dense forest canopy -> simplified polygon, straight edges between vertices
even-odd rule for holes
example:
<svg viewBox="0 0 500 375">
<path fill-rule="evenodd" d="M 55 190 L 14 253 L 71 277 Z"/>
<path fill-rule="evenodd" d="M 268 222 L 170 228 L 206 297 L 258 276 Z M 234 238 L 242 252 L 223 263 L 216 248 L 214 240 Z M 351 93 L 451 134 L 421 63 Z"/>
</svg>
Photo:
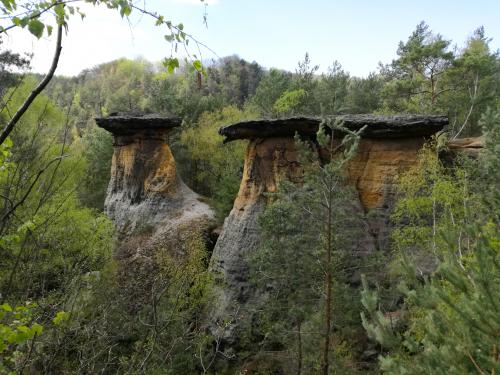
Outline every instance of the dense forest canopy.
<svg viewBox="0 0 500 375">
<path fill-rule="evenodd" d="M 366 77 L 354 77 L 336 61 L 322 74 L 307 52 L 293 73 L 230 56 L 203 64 L 122 59 L 91 67 L 74 77 L 55 76 L 22 117 L 0 148 L 0 373 L 239 373 L 271 374 L 292 373 L 485 374 L 500 372 L 499 349 L 500 319 L 498 302 L 500 281 L 499 212 L 500 51 L 491 50 L 488 33 L 481 26 L 472 32 L 464 45 L 457 47 L 423 22 L 395 48 L 398 56 Z M 350 114 L 437 114 L 449 116 L 449 125 L 424 146 L 415 166 L 400 176 L 388 246 L 361 260 L 350 255 L 348 242 L 358 236 L 351 221 L 358 220 L 344 207 L 357 198 L 352 189 L 346 189 L 342 170 L 356 152 L 360 136 L 353 133 L 340 158 L 332 154 L 325 166 L 311 161 L 310 149 L 299 141 L 305 176 L 302 187 L 284 183 L 258 220 L 263 244 L 250 261 L 253 287 L 275 297 L 255 307 L 260 321 L 246 330 L 237 352 L 228 350 L 200 322 L 202 313 L 213 297 L 214 276 L 207 270 L 210 252 L 201 236 L 192 236 L 178 246 L 186 256 L 182 259 L 161 259 L 161 289 L 139 309 L 130 307 L 114 252 L 120 239 L 103 211 L 113 156 L 113 136 L 96 126 L 94 118 L 118 114 L 180 116 L 183 125 L 172 132 L 169 141 L 181 179 L 214 208 L 219 226 L 230 212 L 242 178 L 245 143 L 233 142 L 223 145 L 219 127 L 256 118 Z M 2 49 L 0 33 L 0 124 L 4 127 L 42 77 L 29 71 L 30 58 Z M 480 136 L 484 138 L 484 150 L 478 158 L 458 158 L 450 165 L 439 160 L 448 140 Z M 332 140 L 320 133 L 317 144 L 327 147 Z M 319 202 L 330 192 L 327 215 Z M 326 281 L 333 285 L 328 299 L 321 287 Z M 137 228 L 138 237 L 149 234 L 150 227 Z M 115 6 L 127 13 L 119 1 Z"/>
</svg>

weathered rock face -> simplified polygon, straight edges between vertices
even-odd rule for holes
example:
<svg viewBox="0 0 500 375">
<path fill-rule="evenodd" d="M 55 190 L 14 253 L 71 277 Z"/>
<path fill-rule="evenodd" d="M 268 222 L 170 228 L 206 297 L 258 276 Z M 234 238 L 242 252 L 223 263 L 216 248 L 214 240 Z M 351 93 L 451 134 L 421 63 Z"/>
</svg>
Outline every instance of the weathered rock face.
<svg viewBox="0 0 500 375">
<path fill-rule="evenodd" d="M 456 159 L 457 155 L 464 155 L 471 158 L 478 158 L 481 152 L 485 146 L 485 140 L 483 136 L 479 137 L 461 138 L 451 140 L 448 142 L 445 149 L 441 151 L 439 156 L 442 161 L 446 163 L 452 164 Z"/>
<path fill-rule="evenodd" d="M 212 217 L 213 213 L 207 205 L 199 201 L 199 196 L 190 190 L 181 180 L 177 174 L 175 161 L 168 145 L 168 136 L 171 129 L 180 125 L 181 120 L 177 118 L 115 116 L 95 119 L 98 125 L 114 134 L 114 152 L 112 162 L 111 177 L 105 202 L 105 208 L 108 215 L 114 222 L 119 232 L 126 233 L 157 226 L 166 221 L 183 219 L 187 220 L 203 216 Z"/>
<path fill-rule="evenodd" d="M 299 182 L 302 176 L 302 171 L 298 162 L 294 139 L 290 137 L 275 137 L 266 139 L 260 138 L 252 139 L 248 146 L 246 154 L 242 182 L 232 210 L 225 221 L 223 229 L 214 249 L 210 266 L 218 282 L 215 287 L 216 297 L 213 310 L 210 317 L 213 331 L 217 336 L 221 336 L 229 341 L 236 336 L 233 331 L 238 329 L 240 320 L 245 319 L 247 312 L 240 308 L 247 304 L 251 304 L 250 300 L 254 297 L 249 279 L 248 256 L 259 247 L 258 217 L 265 207 L 267 199 L 263 193 L 276 191 L 279 181 L 286 179 Z M 232 322 L 228 325 L 224 325 L 228 321 Z"/>
<path fill-rule="evenodd" d="M 106 213 L 114 222 L 119 235 L 119 243 L 114 257 L 119 261 L 119 274 L 124 292 L 130 300 L 139 307 L 142 302 L 147 299 L 159 270 L 158 259 L 167 258 L 182 261 L 185 251 L 183 245 L 199 238 L 208 239 L 210 229 L 214 226 L 214 213 L 208 205 L 200 201 L 200 197 L 186 186 L 177 174 L 175 161 L 168 145 L 168 137 L 171 129 L 180 125 L 181 120 L 177 118 L 165 118 L 154 116 L 139 117 L 121 116 L 96 119 L 97 124 L 114 135 L 114 152 L 112 162 L 111 177 L 105 202 Z"/>
<path fill-rule="evenodd" d="M 366 219 L 377 249 L 387 249 L 388 245 L 391 226 L 389 217 L 395 203 L 396 186 L 398 175 L 416 164 L 419 152 L 425 141 L 425 137 L 413 137 L 415 138 L 371 139 L 365 138 L 361 139 L 356 155 L 348 164 L 347 169 L 348 180 L 358 191 L 360 201 L 365 211 L 369 213 Z"/>
<path fill-rule="evenodd" d="M 365 114 L 359 115 L 346 115 L 330 116 L 334 120 L 342 121 L 343 126 L 353 131 L 357 131 L 366 126 L 362 136 L 366 138 L 376 138 L 381 139 L 429 136 L 441 130 L 449 122 L 446 116 L 400 115 L 384 116 Z M 293 137 L 295 133 L 314 138 L 318 130 L 322 119 L 315 117 L 292 117 L 279 119 L 247 121 L 220 128 L 219 133 L 225 137 L 225 142 L 240 139 L 247 139 L 277 137 Z"/>
<path fill-rule="evenodd" d="M 224 223 L 224 227 L 214 250 L 210 267 L 218 277 L 216 288 L 217 296 L 211 318 L 211 330 L 230 345 L 237 344 L 239 325 L 252 319 L 248 308 L 257 298 L 249 282 L 248 256 L 259 248 L 258 215 L 265 209 L 266 199 L 263 193 L 275 191 L 279 181 L 284 178 L 300 183 L 302 175 L 293 137 L 298 132 L 303 138 L 310 139 L 312 147 L 316 147 L 315 139 L 321 120 L 316 118 L 290 118 L 288 119 L 249 121 L 221 128 L 219 133 L 226 137 L 226 142 L 238 139 L 249 139 L 242 182 L 232 211 Z M 388 213 L 393 203 L 395 177 L 414 164 L 426 137 L 440 130 L 448 120 L 440 116 L 359 116 L 339 116 L 349 130 L 359 130 L 366 124 L 356 157 L 350 162 L 347 171 L 348 179 L 359 191 L 359 202 L 353 202 L 353 207 L 377 213 L 360 226 L 366 237 L 356 242 L 357 249 L 352 249 L 361 253 L 372 252 L 387 240 L 388 222 Z"/>
</svg>

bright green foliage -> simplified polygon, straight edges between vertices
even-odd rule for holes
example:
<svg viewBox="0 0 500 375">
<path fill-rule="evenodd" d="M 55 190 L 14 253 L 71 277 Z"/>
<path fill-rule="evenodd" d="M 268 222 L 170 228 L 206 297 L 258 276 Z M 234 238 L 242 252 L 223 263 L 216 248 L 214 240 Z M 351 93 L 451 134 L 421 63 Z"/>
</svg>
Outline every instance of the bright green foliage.
<svg viewBox="0 0 500 375">
<path fill-rule="evenodd" d="M 39 341 L 45 339 L 42 335 L 48 327 L 38 323 L 41 307 L 32 302 L 27 302 L 23 305 L 13 307 L 7 303 L 0 304 L 0 372 L 3 374 L 13 374 L 22 373 L 29 365 L 30 358 L 33 354 L 35 347 Z M 64 319 L 69 315 L 63 311 L 58 311 L 53 322 L 55 326 L 59 326 Z"/>
<path fill-rule="evenodd" d="M 224 105 L 233 105 L 242 108 L 247 100 L 254 95 L 264 74 L 262 67 L 254 62 L 250 63 L 236 56 L 230 56 L 222 58 L 212 66 L 207 67 L 206 87 L 206 91 L 213 95 L 219 93 L 224 99 Z"/>
<path fill-rule="evenodd" d="M 371 113 L 377 111 L 381 106 L 381 91 L 383 87 L 383 81 L 380 76 L 373 73 L 371 73 L 365 78 L 361 78 L 351 77 L 348 83 L 347 97 L 346 97 L 344 105 L 347 113 Z"/>
<path fill-rule="evenodd" d="M 110 177 L 111 165 L 111 160 L 113 152 L 112 142 L 112 138 L 111 134 L 95 126 L 92 126 L 86 129 L 83 141 L 83 146 L 85 150 L 84 156 L 86 160 L 85 167 L 85 172 L 82 177 L 79 187 L 79 197 L 82 203 L 86 206 L 103 210 L 105 197 Z"/>
<path fill-rule="evenodd" d="M 443 98 L 443 111 L 450 113 L 450 121 L 453 126 L 452 133 L 456 136 L 478 135 L 481 131 L 479 121 L 481 116 L 489 106 L 495 106 L 498 100 L 500 83 L 500 66 L 499 51 L 491 52 L 489 45 L 490 40 L 485 35 L 484 27 L 476 30 L 456 57 L 452 65 L 447 71 L 444 78 L 454 90 L 444 93 Z"/>
<path fill-rule="evenodd" d="M 53 323 L 57 325 L 63 322 L 62 311 L 55 315 L 64 301 L 72 282 L 83 274 L 101 267 L 110 256 L 112 228 L 108 218 L 80 205 L 76 192 L 79 182 L 83 177 L 84 163 L 79 142 L 72 139 L 71 130 L 65 123 L 64 116 L 48 98 L 42 95 L 37 98 L 21 120 L 20 125 L 12 134 L 12 142 L 5 142 L 2 146 L 2 171 L 0 175 L 1 205 L 0 248 L 2 252 L 2 261 L 0 265 L 0 289 L 4 308 L 20 305 L 2 316 L 2 338 L 19 336 L 7 348 L 3 363 L 6 369 L 19 371 L 30 366 L 37 357 L 38 346 Z M 33 81 L 28 79 L 16 91 L 12 98 L 10 110 L 17 107 L 32 87 Z M 34 299 L 41 308 L 22 304 Z M 45 327 L 44 336 L 40 336 L 41 326 Z"/>
<path fill-rule="evenodd" d="M 498 339 L 500 330 L 499 295 L 498 285 L 500 281 L 500 239 L 498 234 L 500 201 L 497 188 L 499 179 L 498 127 L 500 123 L 498 112 L 488 111 L 482 121 L 488 141 L 487 148 L 477 162 L 465 161 L 463 167 L 445 170 L 429 149 L 424 150 L 418 167 L 403 177 L 401 188 L 402 198 L 399 202 L 394 218 L 400 225 L 394 233 L 396 252 L 401 258 L 401 282 L 399 288 L 405 298 L 404 305 L 400 308 L 398 329 L 394 330 L 387 317 L 378 311 L 378 297 L 368 290 L 368 284 L 364 284 L 363 301 L 370 318 L 363 318 L 367 333 L 389 350 L 380 359 L 381 369 L 389 374 L 440 374 L 497 373 L 500 369 L 498 353 Z M 475 184 L 470 183 L 473 175 Z"/>
<path fill-rule="evenodd" d="M 131 300 L 129 287 L 150 276 L 144 274 L 148 270 L 131 269 L 131 274 L 123 274 L 125 265 L 121 263 L 121 270 L 111 261 L 100 272 L 93 272 L 73 282 L 65 312 L 56 314 L 54 320 L 59 329 L 51 332 L 51 337 L 46 336 L 40 346 L 42 352 L 48 355 L 37 358 L 37 366 L 48 373 L 70 372 L 75 373 L 87 373 L 104 372 L 124 374 L 192 374 L 201 372 L 202 364 L 208 366 L 214 356 L 210 347 L 212 338 L 206 334 L 197 318 L 204 305 L 211 297 L 212 278 L 206 267 L 208 256 L 201 233 L 196 228 L 183 227 L 180 234 L 181 241 L 173 242 L 168 246 L 156 250 L 155 268 L 156 272 L 151 289 L 141 291 L 151 295 L 136 308 L 132 307 L 136 301 Z M 134 274 L 137 279 L 126 279 Z M 129 267 L 135 267 L 137 263 L 131 263 Z M 57 351 L 58 356 L 50 356 Z"/>
<path fill-rule="evenodd" d="M 500 62 L 498 52 L 490 51 L 489 44 L 490 40 L 485 35 L 484 27 L 478 28 L 468 40 L 464 48 L 455 52 L 450 51 L 450 41 L 445 40 L 438 34 L 431 33 L 427 24 L 421 22 L 406 43 L 401 42 L 397 52 L 399 57 L 389 65 L 381 67 L 381 77 L 386 81 L 382 90 L 383 105 L 381 109 L 384 112 L 433 113 L 447 114 L 450 119 L 452 135 L 476 135 L 480 133 L 479 119 L 488 106 L 495 106 L 498 96 Z"/>
<path fill-rule="evenodd" d="M 303 90 L 304 94 L 300 99 L 299 103 L 295 107 L 296 112 L 306 115 L 319 114 L 319 103 L 314 99 L 314 94 L 318 86 L 318 81 L 315 76 L 319 68 L 318 64 L 313 66 L 308 53 L 306 53 L 304 59 L 304 60 L 298 62 L 298 66 L 292 80 L 291 89 L 294 90 Z"/>
<path fill-rule="evenodd" d="M 276 101 L 273 107 L 274 110 L 278 116 L 292 116 L 300 113 L 302 104 L 305 99 L 307 95 L 306 91 L 303 89 L 296 89 L 298 90 L 285 91 L 281 97 Z"/>
<path fill-rule="evenodd" d="M 453 225 L 459 228 L 465 227 L 472 219 L 471 214 L 477 210 L 477 197 L 471 196 L 468 176 L 466 171 L 459 169 L 455 170 L 453 175 L 446 173 L 445 169 L 439 161 L 436 151 L 430 145 L 421 151 L 417 167 L 413 168 L 400 179 L 399 186 L 402 196 L 399 200 L 393 214 L 393 219 L 398 225 L 392 234 L 397 253 L 410 257 L 415 264 L 424 268 L 423 273 L 433 267 L 433 262 L 441 259 L 449 250 L 444 244 L 439 243 L 445 239 L 439 237 L 438 233 Z M 415 251 L 407 251 L 412 248 L 416 248 Z"/>
<path fill-rule="evenodd" d="M 193 125 L 204 112 L 212 112 L 220 110 L 227 106 L 235 106 L 241 109 L 247 100 L 254 94 L 263 74 L 262 69 L 258 64 L 248 62 L 236 56 L 229 56 L 220 59 L 212 65 L 205 68 L 206 74 L 202 75 L 196 68 L 187 65 L 180 67 L 175 75 L 167 75 L 162 72 L 156 74 L 153 83 L 152 92 L 146 93 L 150 100 L 151 106 L 154 111 L 182 117 L 188 126 Z"/>
<path fill-rule="evenodd" d="M 480 156 L 480 162 L 477 170 L 477 174 L 472 177 L 483 182 L 477 185 L 476 190 L 481 196 L 485 204 L 481 206 L 490 214 L 495 222 L 500 221 L 500 211 L 493 209 L 500 206 L 500 191 L 494 187 L 498 183 L 500 166 L 500 103 L 496 110 L 490 107 L 483 115 L 480 122 L 483 131 L 486 147 Z"/>
<path fill-rule="evenodd" d="M 3 373 L 15 374 L 13 370 L 24 366 L 24 357 L 29 350 L 29 345 L 34 343 L 34 339 L 42 334 L 44 328 L 39 324 L 33 321 L 33 312 L 36 307 L 34 303 L 28 303 L 24 306 L 11 307 L 8 303 L 3 303 L 0 307 L 0 371 Z"/>
<path fill-rule="evenodd" d="M 211 199 L 221 220 L 229 213 L 238 190 L 243 168 L 243 162 L 245 146 L 242 142 L 233 142 L 223 146 L 223 138 L 218 134 L 218 130 L 221 126 L 256 117 L 249 111 L 242 111 L 234 107 L 227 107 L 217 112 L 203 114 L 195 126 L 184 131 L 181 135 L 181 142 L 186 148 L 186 157 L 190 160 L 189 173 L 183 172 L 192 179 L 186 179 L 187 183 L 194 187 L 198 191 Z"/>
<path fill-rule="evenodd" d="M 274 105 L 279 98 L 290 88 L 291 82 L 291 74 L 277 69 L 271 69 L 258 86 L 254 96 L 250 99 L 250 105 L 257 108 L 262 115 L 268 116 L 274 113 Z"/>
<path fill-rule="evenodd" d="M 320 107 L 319 108 L 320 113 L 324 115 L 331 115 L 350 111 L 346 103 L 349 87 L 350 77 L 348 73 L 343 70 L 341 64 L 336 61 L 328 69 L 327 73 L 322 75 L 317 84 L 313 93 L 315 105 Z M 318 112 L 318 109 L 313 110 Z"/>
<path fill-rule="evenodd" d="M 81 74 L 80 84 L 78 88 L 76 99 L 74 105 L 82 111 L 85 118 L 92 116 L 105 116 L 115 112 L 138 113 L 146 112 L 150 111 L 149 97 L 146 93 L 151 90 L 154 69 L 153 65 L 146 61 L 142 60 L 136 60 L 120 59 L 109 63 L 103 64 Z"/>
</svg>

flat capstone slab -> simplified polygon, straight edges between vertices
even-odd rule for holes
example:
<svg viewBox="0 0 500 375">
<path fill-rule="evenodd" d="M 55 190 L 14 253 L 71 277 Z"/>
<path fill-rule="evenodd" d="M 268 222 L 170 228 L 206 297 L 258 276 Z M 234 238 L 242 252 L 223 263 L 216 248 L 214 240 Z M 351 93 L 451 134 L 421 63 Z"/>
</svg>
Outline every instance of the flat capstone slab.
<svg viewBox="0 0 500 375">
<path fill-rule="evenodd" d="M 98 126 L 110 132 L 114 135 L 133 135 L 139 132 L 143 131 L 168 130 L 180 126 L 182 122 L 182 119 L 178 117 L 167 117 L 156 115 L 130 116 L 125 115 L 111 115 L 113 116 L 94 118 Z"/>
<path fill-rule="evenodd" d="M 353 115 L 342 115 L 325 117 L 330 120 L 342 122 L 344 127 L 352 131 L 357 131 L 367 126 L 361 134 L 361 138 L 400 138 L 430 136 L 441 130 L 449 122 L 447 116 L 433 115 L 386 115 L 357 114 Z M 302 136 L 311 137 L 315 136 L 323 119 L 318 117 L 292 117 L 288 118 L 251 120 L 219 128 L 219 134 L 225 137 L 224 143 L 239 139 L 248 139 L 278 137 L 292 137 L 297 133 Z"/>
</svg>

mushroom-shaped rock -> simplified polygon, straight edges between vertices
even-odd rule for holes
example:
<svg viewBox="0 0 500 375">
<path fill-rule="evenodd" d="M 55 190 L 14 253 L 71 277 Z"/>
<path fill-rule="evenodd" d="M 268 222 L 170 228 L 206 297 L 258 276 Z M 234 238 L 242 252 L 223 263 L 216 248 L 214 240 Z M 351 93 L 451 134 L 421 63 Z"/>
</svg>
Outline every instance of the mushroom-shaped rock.
<svg viewBox="0 0 500 375">
<path fill-rule="evenodd" d="M 352 131 L 358 131 L 365 127 L 361 134 L 361 140 L 357 155 L 351 163 L 347 171 L 352 182 L 359 191 L 362 204 L 367 210 L 383 206 L 393 189 L 388 189 L 386 185 L 391 185 L 395 176 L 401 171 L 414 163 L 418 152 L 427 138 L 441 130 L 448 124 L 447 116 L 425 115 L 380 115 L 362 114 L 360 115 L 346 115 L 332 116 L 331 119 L 341 122 L 344 127 Z M 219 130 L 220 134 L 225 137 L 225 142 L 241 139 L 272 138 L 280 137 L 291 138 L 297 133 L 314 139 L 322 120 L 314 117 L 294 117 L 281 119 L 248 121 L 224 127 Z M 334 137 L 342 137 L 341 133 L 335 132 Z"/>
<path fill-rule="evenodd" d="M 267 192 L 275 192 L 279 181 L 283 179 L 288 179 L 292 181 L 301 181 L 302 171 L 299 164 L 293 136 L 279 136 L 270 138 L 251 137 L 246 152 L 242 179 L 239 191 L 232 210 L 224 222 L 223 228 L 214 249 L 210 263 L 210 269 L 215 277 L 213 309 L 209 312 L 209 327 L 214 335 L 221 338 L 230 347 L 237 345 L 240 335 L 240 330 L 244 322 L 251 320 L 249 309 L 254 304 L 255 298 L 259 298 L 250 282 L 249 267 L 249 257 L 259 246 L 259 233 L 257 219 L 265 207 L 267 198 L 263 195 Z"/>
<path fill-rule="evenodd" d="M 181 180 L 177 173 L 175 161 L 168 143 L 168 139 L 170 131 L 181 124 L 181 119 L 149 115 L 147 116 L 113 116 L 96 119 L 97 124 L 114 135 L 114 150 L 111 171 L 111 177 L 105 202 L 105 209 L 108 215 L 114 222 L 118 230 L 123 233 L 129 233 L 141 227 L 147 227 L 154 226 L 166 220 L 189 218 L 199 216 L 213 216 L 211 209 L 204 203 L 200 202 L 198 195 L 189 189 Z"/>
<path fill-rule="evenodd" d="M 115 256 L 120 262 L 120 275 L 124 291 L 129 299 L 138 305 L 146 298 L 151 289 L 151 284 L 159 268 L 158 259 L 168 259 L 181 261 L 187 252 L 184 248 L 185 243 L 193 243 L 192 239 L 208 239 L 210 230 L 214 225 L 214 213 L 209 206 L 201 201 L 199 196 L 185 185 L 177 174 L 175 161 L 168 143 L 170 130 L 181 124 L 181 119 L 148 115 L 150 116 L 113 116 L 96 119 L 97 124 L 113 134 L 114 139 L 111 175 L 105 202 L 106 213 L 114 222 L 119 235 L 119 243 Z"/>
<path fill-rule="evenodd" d="M 210 267 L 218 279 L 216 286 L 216 301 L 212 312 L 211 330 L 230 344 L 237 344 L 239 327 L 243 320 L 250 321 L 251 317 L 247 308 L 258 298 L 249 281 L 248 256 L 259 248 L 258 216 L 264 210 L 267 198 L 264 193 L 275 191 L 280 180 L 285 178 L 299 183 L 303 176 L 295 147 L 294 136 L 298 134 L 304 139 L 310 140 L 311 146 L 317 148 L 316 135 L 322 120 L 314 117 L 294 117 L 281 119 L 247 121 L 224 127 L 219 130 L 226 142 L 242 139 L 249 140 L 240 188 L 230 215 L 225 220 L 222 232 L 214 249 Z M 331 118 L 340 121 L 350 130 L 359 130 L 365 126 L 357 153 L 348 165 L 347 178 L 359 191 L 359 201 L 353 204 L 359 211 L 379 208 L 384 214 L 382 219 L 360 222 L 361 228 L 366 237 L 360 236 L 355 246 L 360 254 L 372 252 L 382 240 L 379 236 L 387 237 L 387 213 L 391 205 L 394 192 L 393 184 L 397 174 L 415 163 L 417 154 L 427 137 L 442 129 L 447 123 L 447 118 L 442 116 L 425 116 L 409 115 L 387 116 L 365 115 L 344 115 Z M 333 137 L 343 137 L 336 130 Z"/>
</svg>

